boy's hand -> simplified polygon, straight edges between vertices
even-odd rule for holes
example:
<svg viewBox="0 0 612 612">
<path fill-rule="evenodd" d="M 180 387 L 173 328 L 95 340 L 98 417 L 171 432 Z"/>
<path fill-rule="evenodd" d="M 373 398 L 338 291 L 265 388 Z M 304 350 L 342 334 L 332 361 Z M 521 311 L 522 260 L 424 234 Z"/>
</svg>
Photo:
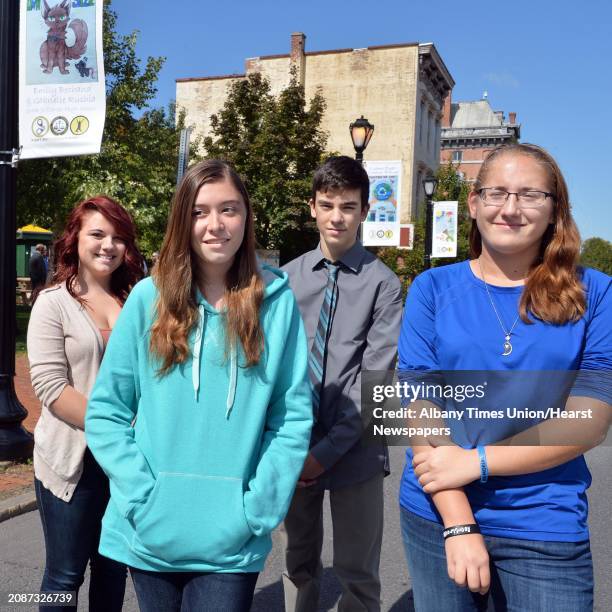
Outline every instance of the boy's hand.
<svg viewBox="0 0 612 612">
<path fill-rule="evenodd" d="M 310 452 L 309 452 L 304 464 L 302 472 L 300 476 L 299 481 L 309 481 L 314 480 L 320 476 L 325 470 L 325 469 Z"/>
<path fill-rule="evenodd" d="M 316 484 L 318 480 L 315 479 L 311 480 L 298 480 L 296 487 L 298 489 L 303 488 L 307 488 Z"/>
</svg>

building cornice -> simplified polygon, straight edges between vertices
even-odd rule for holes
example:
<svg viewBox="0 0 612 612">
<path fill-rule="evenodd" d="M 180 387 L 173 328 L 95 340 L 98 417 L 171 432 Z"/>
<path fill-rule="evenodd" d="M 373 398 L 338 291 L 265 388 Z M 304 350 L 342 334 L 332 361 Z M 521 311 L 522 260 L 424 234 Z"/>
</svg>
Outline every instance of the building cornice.
<svg viewBox="0 0 612 612">
<path fill-rule="evenodd" d="M 489 137 L 513 136 L 520 126 L 503 126 L 498 128 L 493 127 L 473 128 L 442 128 L 441 133 L 441 139 L 455 139 L 459 138 L 463 139 Z"/>
<path fill-rule="evenodd" d="M 382 45 L 368 46 L 367 49 L 370 50 L 379 50 L 390 49 L 403 48 L 419 46 L 419 42 L 411 42 L 407 43 L 403 43 L 391 44 Z"/>
<path fill-rule="evenodd" d="M 425 86 L 430 95 L 433 97 L 440 109 L 443 107 L 444 100 L 454 86 L 455 82 L 436 49 L 434 43 L 419 44 L 419 79 Z"/>
<path fill-rule="evenodd" d="M 216 80 L 233 79 L 240 79 L 245 78 L 246 74 L 229 74 L 227 75 L 223 75 L 202 77 L 180 78 L 175 79 L 175 83 L 183 82 L 206 81 Z"/>
</svg>

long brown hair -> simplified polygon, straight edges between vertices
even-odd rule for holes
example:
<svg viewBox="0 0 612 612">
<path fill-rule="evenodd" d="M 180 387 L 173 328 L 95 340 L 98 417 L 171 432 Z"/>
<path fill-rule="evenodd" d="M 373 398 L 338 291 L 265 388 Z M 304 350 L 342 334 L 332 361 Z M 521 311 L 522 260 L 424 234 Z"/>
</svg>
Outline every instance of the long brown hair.
<svg viewBox="0 0 612 612">
<path fill-rule="evenodd" d="M 156 305 L 156 318 L 151 330 L 150 349 L 161 361 L 159 375 L 164 376 L 177 364 L 184 363 L 190 356 L 188 336 L 193 327 L 197 324 L 199 315 L 196 299 L 196 260 L 191 248 L 192 210 L 199 190 L 206 183 L 229 180 L 241 195 L 247 211 L 244 238 L 227 276 L 224 300 L 226 305 L 225 315 L 228 347 L 235 347 L 239 340 L 245 354 L 247 367 L 258 364 L 263 347 L 263 332 L 259 316 L 264 294 L 264 284 L 258 270 L 255 249 L 255 238 L 252 208 L 248 194 L 242 180 L 228 163 L 218 160 L 208 160 L 197 163 L 188 169 L 178 187 L 173 199 L 168 225 L 157 263 L 152 273 L 159 295 Z"/>
<path fill-rule="evenodd" d="M 83 305 L 85 300 L 77 295 L 74 286 L 79 267 L 78 244 L 78 236 L 82 226 L 83 218 L 90 212 L 99 212 L 112 224 L 118 237 L 125 242 L 126 248 L 124 258 L 121 264 L 111 275 L 110 290 L 124 304 L 131 289 L 143 276 L 143 258 L 136 245 L 136 230 L 132 219 L 128 212 L 116 201 L 105 195 L 100 195 L 79 202 L 69 214 L 63 233 L 54 243 L 55 271 L 50 284 L 57 284 L 65 281 L 68 292 Z"/>
<path fill-rule="evenodd" d="M 551 155 L 543 148 L 533 144 L 517 143 L 498 147 L 489 153 L 483 163 L 473 186 L 473 191 L 477 192 L 483 185 L 491 164 L 502 155 L 525 155 L 534 159 L 546 170 L 554 196 L 553 213 L 553 221 L 546 230 L 541 240 L 539 253 L 529 272 L 519 306 L 519 312 L 523 322 L 530 323 L 528 312 L 547 323 L 562 324 L 580 319 L 586 309 L 586 301 L 584 289 L 580 279 L 577 266 L 580 252 L 580 234 L 571 213 L 568 188 L 559 166 Z M 472 219 L 470 235 L 470 253 L 473 258 L 479 257 L 482 251 L 482 239 L 475 219 Z"/>
</svg>

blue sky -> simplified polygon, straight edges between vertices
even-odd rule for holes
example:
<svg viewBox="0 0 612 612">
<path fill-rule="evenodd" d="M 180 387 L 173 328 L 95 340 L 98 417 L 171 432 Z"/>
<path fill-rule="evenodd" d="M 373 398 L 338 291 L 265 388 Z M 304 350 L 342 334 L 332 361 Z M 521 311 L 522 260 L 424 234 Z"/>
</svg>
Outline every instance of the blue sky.
<svg viewBox="0 0 612 612">
<path fill-rule="evenodd" d="M 612 47 L 612 5 L 603 0 L 580 2 L 564 0 L 518 0 L 500 3 L 479 0 L 449 1 L 381 0 L 374 2 L 340 0 L 189 2 L 185 0 L 137 2 L 130 0 L 113 0 L 112 6 L 118 14 L 118 28 L 123 33 L 139 30 L 138 54 L 142 57 L 163 55 L 167 60 L 159 79 L 159 93 L 154 105 L 164 105 L 175 97 L 175 78 L 242 73 L 246 57 L 289 52 L 289 33 L 302 30 L 307 36 L 306 51 L 410 42 L 434 42 L 456 83 L 452 100 L 478 100 L 486 89 L 494 110 L 515 111 L 522 126 L 522 141 L 543 145 L 556 157 L 568 181 L 575 216 L 584 239 L 596 235 L 612 241 Z"/>
</svg>

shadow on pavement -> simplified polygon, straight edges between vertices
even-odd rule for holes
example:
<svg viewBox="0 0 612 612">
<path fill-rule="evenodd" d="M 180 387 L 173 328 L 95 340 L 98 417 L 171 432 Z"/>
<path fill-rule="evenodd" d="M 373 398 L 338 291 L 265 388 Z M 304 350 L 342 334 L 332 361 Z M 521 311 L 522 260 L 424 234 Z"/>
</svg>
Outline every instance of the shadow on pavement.
<svg viewBox="0 0 612 612">
<path fill-rule="evenodd" d="M 413 597 L 412 588 L 402 595 L 402 597 L 395 602 L 388 610 L 388 612 L 415 612 Z"/>
<path fill-rule="evenodd" d="M 279 577 L 279 580 L 263 588 L 256 593 L 254 597 L 251 612 L 282 612 L 284 609 L 284 602 L 282 581 Z M 326 567 L 323 572 L 318 612 L 327 612 L 333 610 L 341 594 L 341 587 L 331 567 Z"/>
</svg>

